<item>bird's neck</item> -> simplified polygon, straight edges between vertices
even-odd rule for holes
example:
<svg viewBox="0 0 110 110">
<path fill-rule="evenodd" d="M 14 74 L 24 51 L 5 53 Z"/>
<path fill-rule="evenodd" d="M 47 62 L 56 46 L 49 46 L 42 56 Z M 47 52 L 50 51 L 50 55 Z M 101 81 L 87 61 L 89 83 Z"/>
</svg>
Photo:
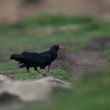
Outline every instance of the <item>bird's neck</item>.
<svg viewBox="0 0 110 110">
<path fill-rule="evenodd" d="M 59 50 L 49 50 L 49 52 L 53 55 L 57 55 L 58 51 Z"/>
</svg>

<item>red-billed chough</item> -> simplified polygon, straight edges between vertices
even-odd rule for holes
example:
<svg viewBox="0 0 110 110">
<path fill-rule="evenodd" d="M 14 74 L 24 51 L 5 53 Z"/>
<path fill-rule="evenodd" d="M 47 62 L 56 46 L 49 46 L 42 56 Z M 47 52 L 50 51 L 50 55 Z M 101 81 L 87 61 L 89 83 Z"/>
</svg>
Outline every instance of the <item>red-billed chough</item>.
<svg viewBox="0 0 110 110">
<path fill-rule="evenodd" d="M 37 71 L 38 71 L 37 68 L 40 67 L 40 69 L 46 69 L 44 68 L 48 67 L 48 71 L 49 73 L 51 63 L 57 58 L 57 56 L 58 50 L 64 48 L 63 46 L 59 45 L 55 45 L 53 46 L 47 51 L 39 53 L 31 52 L 23 52 L 20 54 L 12 54 L 10 57 L 11 60 L 15 60 L 19 62 L 20 66 L 18 67 L 22 68 L 26 68 L 29 73 L 29 68 L 32 67 Z"/>
</svg>

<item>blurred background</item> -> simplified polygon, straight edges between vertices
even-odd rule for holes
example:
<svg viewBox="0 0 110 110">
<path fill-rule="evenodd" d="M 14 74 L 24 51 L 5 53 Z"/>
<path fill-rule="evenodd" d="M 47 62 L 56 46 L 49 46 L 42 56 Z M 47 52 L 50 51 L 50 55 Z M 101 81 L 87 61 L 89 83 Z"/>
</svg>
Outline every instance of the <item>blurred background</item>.
<svg viewBox="0 0 110 110">
<path fill-rule="evenodd" d="M 19 69 L 16 62 L 10 60 L 9 58 L 12 53 L 21 53 L 22 51 L 37 52 L 41 52 L 46 50 L 55 44 L 60 44 L 64 45 L 65 49 L 59 52 L 58 59 L 52 64 L 52 68 L 48 75 L 56 77 L 69 82 L 72 84 L 72 90 L 68 92 L 60 92 L 52 96 L 51 100 L 40 102 L 36 102 L 23 106 L 18 110 L 62 110 L 96 110 L 110 110 L 110 68 L 109 70 L 110 62 L 110 0 L 0 0 L 0 74 L 5 75 L 9 77 L 13 80 L 36 79 L 43 78 L 40 74 L 31 69 L 31 73 L 26 73 L 26 69 Z M 4 98 L 0 98 L 0 106 L 3 99 Z M 3 104 L 9 106 L 11 104 L 5 103 Z M 9 110 L 9 109 L 3 108 Z"/>
<path fill-rule="evenodd" d="M 44 14 L 53 14 L 70 15 L 78 15 L 87 16 L 91 16 L 96 18 L 97 17 L 103 19 L 109 20 L 110 5 L 110 1 L 108 0 L 67 0 L 69 1 L 65 0 L 32 0 L 9 0 L 11 1 L 5 0 L 0 0 L 0 22 L 3 23 L 9 22 L 13 22 L 21 20 L 30 16 L 34 16 Z"/>
</svg>

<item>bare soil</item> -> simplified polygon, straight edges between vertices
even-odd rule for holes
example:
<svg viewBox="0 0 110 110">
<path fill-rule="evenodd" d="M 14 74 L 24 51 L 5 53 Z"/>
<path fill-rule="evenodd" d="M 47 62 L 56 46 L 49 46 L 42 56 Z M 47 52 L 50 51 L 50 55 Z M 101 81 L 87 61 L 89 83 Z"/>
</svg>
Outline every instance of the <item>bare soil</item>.
<svg viewBox="0 0 110 110">
<path fill-rule="evenodd" d="M 79 75 L 89 71 L 102 70 L 106 67 L 109 61 L 104 57 L 103 51 L 105 47 L 109 42 L 110 44 L 110 38 L 106 37 L 101 37 L 99 38 L 94 38 L 90 40 L 86 46 L 81 52 L 77 53 L 70 53 L 65 51 L 65 52 L 63 51 L 59 53 L 59 56 L 58 61 L 55 62 L 55 68 L 58 67 L 59 67 L 67 71 L 70 75 L 74 76 L 75 75 Z M 65 66 L 65 65 L 64 61 L 69 63 Z"/>
<path fill-rule="evenodd" d="M 101 18 L 105 20 L 109 20 L 110 16 L 110 1 L 108 0 L 0 0 L 0 23 L 4 23 L 8 22 L 8 23 L 12 22 L 12 23 L 20 20 L 29 16 L 37 15 L 42 14 L 48 14 L 46 13 L 53 14 L 58 14 L 75 15 L 83 15 Z"/>
</svg>

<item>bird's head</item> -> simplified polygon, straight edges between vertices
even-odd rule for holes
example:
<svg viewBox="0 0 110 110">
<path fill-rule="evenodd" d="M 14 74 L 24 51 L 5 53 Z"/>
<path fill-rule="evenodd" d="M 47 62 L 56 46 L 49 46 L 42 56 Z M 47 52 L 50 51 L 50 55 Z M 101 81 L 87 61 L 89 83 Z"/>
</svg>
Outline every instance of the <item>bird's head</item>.
<svg viewBox="0 0 110 110">
<path fill-rule="evenodd" d="M 64 46 L 60 45 L 54 45 L 49 49 L 53 51 L 58 51 L 60 49 L 64 49 Z"/>
</svg>

